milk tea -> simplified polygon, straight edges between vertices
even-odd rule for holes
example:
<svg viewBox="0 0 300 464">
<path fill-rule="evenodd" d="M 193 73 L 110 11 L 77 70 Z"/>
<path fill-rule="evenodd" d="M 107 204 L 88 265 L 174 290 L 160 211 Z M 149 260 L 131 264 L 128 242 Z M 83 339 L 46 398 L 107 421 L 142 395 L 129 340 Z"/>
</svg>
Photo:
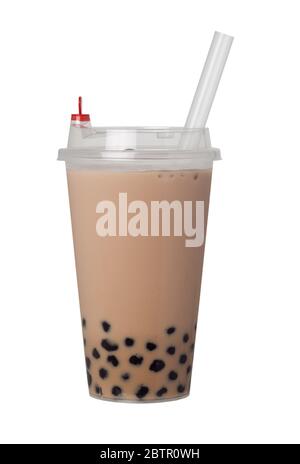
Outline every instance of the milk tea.
<svg viewBox="0 0 300 464">
<path fill-rule="evenodd" d="M 120 192 L 126 192 L 128 201 L 142 200 L 148 205 L 154 201 L 204 201 L 204 230 L 206 229 L 212 169 L 191 170 L 118 172 L 98 169 L 68 168 L 67 173 L 82 324 L 89 391 L 92 396 L 108 400 L 157 401 L 174 399 L 188 395 L 190 386 L 204 252 L 204 245 L 187 248 L 185 236 L 110 236 L 102 237 L 97 234 L 96 225 L 99 218 L 97 207 L 99 201 L 108 200 L 117 204 Z"/>
</svg>

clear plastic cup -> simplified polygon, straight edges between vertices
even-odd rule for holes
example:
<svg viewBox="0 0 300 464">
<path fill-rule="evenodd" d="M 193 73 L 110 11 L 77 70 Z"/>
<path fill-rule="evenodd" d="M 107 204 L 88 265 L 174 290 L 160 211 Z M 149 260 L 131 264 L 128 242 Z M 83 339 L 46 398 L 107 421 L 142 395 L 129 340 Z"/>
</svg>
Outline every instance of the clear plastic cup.
<svg viewBox="0 0 300 464">
<path fill-rule="evenodd" d="M 91 396 L 107 400 L 143 402 L 162 401 L 186 397 L 189 393 L 192 369 L 200 291 L 213 161 L 220 158 L 219 150 L 211 147 L 208 129 L 161 128 L 94 128 L 81 126 L 71 127 L 68 148 L 59 150 L 59 159 L 66 162 L 81 315 L 89 390 Z"/>
</svg>

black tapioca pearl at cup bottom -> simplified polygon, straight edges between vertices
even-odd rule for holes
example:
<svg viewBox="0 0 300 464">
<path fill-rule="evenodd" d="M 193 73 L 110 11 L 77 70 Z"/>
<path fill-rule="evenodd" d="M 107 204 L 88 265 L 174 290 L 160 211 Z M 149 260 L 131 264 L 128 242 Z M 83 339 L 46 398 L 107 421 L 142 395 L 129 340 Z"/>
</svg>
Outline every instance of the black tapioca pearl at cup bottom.
<svg viewBox="0 0 300 464">
<path fill-rule="evenodd" d="M 109 355 L 107 358 L 107 362 L 111 363 L 114 367 L 117 367 L 119 365 L 119 361 L 116 356 L 112 355 Z"/>
<path fill-rule="evenodd" d="M 142 356 L 134 355 L 129 358 L 129 362 L 134 365 L 141 365 L 143 361 L 143 357 Z"/>
<path fill-rule="evenodd" d="M 95 347 L 92 352 L 92 355 L 95 359 L 99 359 L 100 357 L 100 355 L 97 349 Z"/>
<path fill-rule="evenodd" d="M 102 327 L 105 332 L 109 332 L 111 328 L 111 325 L 106 321 L 102 321 Z"/>
<path fill-rule="evenodd" d="M 185 386 L 181 384 L 179 384 L 177 388 L 177 392 L 179 393 L 183 393 L 185 390 Z"/>
<path fill-rule="evenodd" d="M 90 369 L 91 363 L 90 359 L 87 357 L 85 358 L 86 364 L 87 369 Z"/>
<path fill-rule="evenodd" d="M 149 368 L 149 370 L 153 371 L 154 372 L 158 372 L 162 370 L 165 366 L 165 362 L 163 360 L 155 359 L 151 364 Z"/>
<path fill-rule="evenodd" d="M 97 385 L 95 387 L 95 393 L 99 395 L 102 395 L 102 388 Z"/>
<path fill-rule="evenodd" d="M 168 389 L 167 391 L 167 388 L 163 387 L 157 391 L 156 394 L 157 397 L 160 397 L 167 393 Z"/>
<path fill-rule="evenodd" d="M 92 383 L 92 378 L 91 374 L 87 371 L 87 376 L 88 386 L 90 387 Z"/>
<path fill-rule="evenodd" d="M 191 371 L 191 366 L 190 364 L 187 368 L 187 373 L 188 375 Z"/>
<path fill-rule="evenodd" d="M 187 343 L 189 339 L 189 335 L 187 334 L 188 333 L 184 334 L 183 338 L 183 342 L 186 343 Z"/>
<path fill-rule="evenodd" d="M 172 380 L 173 381 L 177 379 L 178 375 L 175 371 L 170 371 L 168 376 L 169 380 Z"/>
<path fill-rule="evenodd" d="M 115 351 L 118 350 L 119 347 L 118 344 L 114 343 L 114 342 L 107 339 L 103 339 L 101 343 L 101 346 L 106 350 L 109 352 Z"/>
<path fill-rule="evenodd" d="M 114 396 L 120 396 L 122 392 L 122 389 L 118 386 L 114 386 L 111 391 Z"/>
<path fill-rule="evenodd" d="M 137 391 L 136 394 L 137 398 L 141 399 L 145 397 L 148 393 L 149 392 L 149 388 L 147 386 L 141 385 Z"/>
<path fill-rule="evenodd" d="M 103 368 L 102 367 L 99 371 L 99 376 L 103 379 L 107 378 L 108 377 L 108 373 L 107 369 Z"/>
<path fill-rule="evenodd" d="M 175 346 L 171 346 L 167 348 L 166 352 L 170 355 L 174 355 L 176 351 L 176 350 Z"/>
<path fill-rule="evenodd" d="M 130 378 L 130 374 L 129 373 L 125 373 L 121 375 L 121 378 L 125 381 L 129 380 Z"/>
<path fill-rule="evenodd" d="M 187 355 L 185 354 L 181 354 L 179 358 L 179 363 L 181 364 L 185 364 L 187 360 Z"/>
<path fill-rule="evenodd" d="M 157 345 L 155 343 L 149 342 L 145 344 L 147 345 L 146 346 L 147 350 L 152 351 L 154 351 L 157 347 Z"/>
<path fill-rule="evenodd" d="M 84 318 L 82 318 L 82 327 L 85 328 L 86 326 L 86 319 Z"/>
<path fill-rule="evenodd" d="M 135 342 L 133 341 L 135 340 L 129 337 L 126 337 L 124 341 L 125 345 L 128 347 L 129 347 L 133 346 Z"/>
<path fill-rule="evenodd" d="M 176 328 L 172 326 L 166 329 L 166 333 L 169 335 L 173 334 L 176 330 Z"/>
</svg>

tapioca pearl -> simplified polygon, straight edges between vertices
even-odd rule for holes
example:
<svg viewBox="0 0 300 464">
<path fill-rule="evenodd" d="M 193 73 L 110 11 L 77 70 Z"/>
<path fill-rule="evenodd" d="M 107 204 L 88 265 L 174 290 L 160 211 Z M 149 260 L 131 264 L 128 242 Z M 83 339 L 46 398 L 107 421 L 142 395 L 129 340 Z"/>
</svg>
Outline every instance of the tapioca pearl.
<svg viewBox="0 0 300 464">
<path fill-rule="evenodd" d="M 100 358 L 100 354 L 96 348 L 94 348 L 92 352 L 92 355 L 95 359 L 99 359 Z"/>
<path fill-rule="evenodd" d="M 90 359 L 87 357 L 85 359 L 87 369 L 90 369 L 91 363 Z"/>
<path fill-rule="evenodd" d="M 124 342 L 127 347 L 131 347 L 133 346 L 135 342 L 133 338 L 127 337 L 126 337 L 124 341 Z"/>
<path fill-rule="evenodd" d="M 185 386 L 181 384 L 179 384 L 177 388 L 178 393 L 183 393 L 185 390 Z"/>
<path fill-rule="evenodd" d="M 147 343 L 146 344 L 146 349 L 150 351 L 154 351 L 157 347 L 157 345 L 155 343 L 149 342 Z"/>
<path fill-rule="evenodd" d="M 112 355 L 109 355 L 107 358 L 107 362 L 111 363 L 114 367 L 117 367 L 119 365 L 119 361 L 116 356 Z"/>
<path fill-rule="evenodd" d="M 196 180 L 198 179 L 198 174 L 194 174 L 193 179 Z"/>
<path fill-rule="evenodd" d="M 102 327 L 105 332 L 109 332 L 111 328 L 111 325 L 106 321 L 102 321 Z"/>
<path fill-rule="evenodd" d="M 162 370 L 165 366 L 165 362 L 164 361 L 159 359 L 155 359 L 151 364 L 149 368 L 149 370 L 153 371 L 154 372 L 158 372 Z"/>
<path fill-rule="evenodd" d="M 174 355 L 176 351 L 176 350 L 175 346 L 169 346 L 166 351 L 169 355 Z"/>
<path fill-rule="evenodd" d="M 120 396 L 122 393 L 122 389 L 118 386 L 113 386 L 111 391 L 114 396 Z"/>
<path fill-rule="evenodd" d="M 97 385 L 95 387 L 95 393 L 99 395 L 102 395 L 102 388 Z"/>
<path fill-rule="evenodd" d="M 185 364 L 187 360 L 187 355 L 185 354 L 181 354 L 179 358 L 179 363 L 181 364 Z"/>
<path fill-rule="evenodd" d="M 103 339 L 101 343 L 101 346 L 106 350 L 109 352 L 115 351 L 118 350 L 119 346 L 114 342 L 107 339 Z"/>
<path fill-rule="evenodd" d="M 99 370 L 99 374 L 100 378 L 105 379 L 108 377 L 108 370 L 104 368 L 102 368 Z"/>
<path fill-rule="evenodd" d="M 178 375 L 175 371 L 170 371 L 168 376 L 169 380 L 172 380 L 173 381 L 177 379 Z"/>
<path fill-rule="evenodd" d="M 129 358 L 129 362 L 134 365 L 141 365 L 143 361 L 143 357 L 138 355 L 134 355 Z"/>
<path fill-rule="evenodd" d="M 129 373 L 125 373 L 121 375 L 122 380 L 126 381 L 130 379 L 130 374 Z"/>
<path fill-rule="evenodd" d="M 187 368 L 187 374 L 190 374 L 192 368 L 190 364 Z"/>
<path fill-rule="evenodd" d="M 145 397 L 148 393 L 149 392 L 149 388 L 147 386 L 141 385 L 137 391 L 136 394 L 137 398 L 141 399 Z"/>
<path fill-rule="evenodd" d="M 84 318 L 82 318 L 82 327 L 85 328 L 86 326 L 86 319 Z"/>
<path fill-rule="evenodd" d="M 184 334 L 183 338 L 183 342 L 186 343 L 189 341 L 189 336 L 186 332 L 186 334 Z"/>
<path fill-rule="evenodd" d="M 176 330 L 177 329 L 173 326 L 170 327 L 166 329 L 166 333 L 169 335 L 173 334 Z"/>
<path fill-rule="evenodd" d="M 168 391 L 166 387 L 164 387 L 160 388 L 156 393 L 157 398 L 158 397 L 162 397 L 163 395 L 167 393 L 167 391 Z"/>
<path fill-rule="evenodd" d="M 92 378 L 91 374 L 87 371 L 87 376 L 88 386 L 90 387 L 92 383 Z"/>
</svg>

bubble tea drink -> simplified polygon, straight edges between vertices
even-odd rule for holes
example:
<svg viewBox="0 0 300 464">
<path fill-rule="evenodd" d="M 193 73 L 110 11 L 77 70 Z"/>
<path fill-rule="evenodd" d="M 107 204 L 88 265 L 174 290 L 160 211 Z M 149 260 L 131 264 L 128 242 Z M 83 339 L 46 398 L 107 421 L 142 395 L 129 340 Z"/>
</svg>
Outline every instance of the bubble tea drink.
<svg viewBox="0 0 300 464">
<path fill-rule="evenodd" d="M 94 129 L 74 125 L 72 129 L 77 146 L 81 135 L 84 147 L 61 150 L 60 156 L 66 163 L 84 341 L 88 382 L 91 395 L 106 399 L 148 401 L 178 398 L 188 395 L 191 375 L 204 249 L 204 244 L 213 161 L 219 153 L 210 147 L 208 130 L 162 129 Z M 180 148 L 183 138 L 188 142 L 188 148 Z"/>
<path fill-rule="evenodd" d="M 59 150 L 59 159 L 65 161 L 66 165 L 82 325 L 89 392 L 92 397 L 110 400 L 144 402 L 171 400 L 188 396 L 190 388 L 205 242 L 213 161 L 219 158 L 219 151 L 211 147 L 208 128 L 93 128 L 88 115 L 82 115 L 80 102 L 78 115 L 73 115 L 68 144 L 68 148 Z"/>
</svg>

